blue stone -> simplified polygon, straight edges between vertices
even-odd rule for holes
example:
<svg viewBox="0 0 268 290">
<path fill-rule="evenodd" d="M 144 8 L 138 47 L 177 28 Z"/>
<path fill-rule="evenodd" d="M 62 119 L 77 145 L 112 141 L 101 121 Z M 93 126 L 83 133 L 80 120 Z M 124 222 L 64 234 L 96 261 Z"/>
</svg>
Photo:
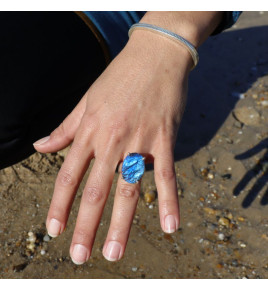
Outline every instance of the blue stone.
<svg viewBox="0 0 268 290">
<path fill-rule="evenodd" d="M 141 155 L 137 153 L 131 153 L 123 160 L 122 173 L 123 179 L 129 183 L 136 183 L 141 179 L 143 175 L 145 170 L 144 157 Z"/>
</svg>

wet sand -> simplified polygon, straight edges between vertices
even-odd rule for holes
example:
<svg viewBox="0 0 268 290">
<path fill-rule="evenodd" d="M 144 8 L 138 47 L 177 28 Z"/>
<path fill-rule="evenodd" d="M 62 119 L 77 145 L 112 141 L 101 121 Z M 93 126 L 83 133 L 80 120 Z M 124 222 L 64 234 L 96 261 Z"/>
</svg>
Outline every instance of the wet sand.
<svg viewBox="0 0 268 290">
<path fill-rule="evenodd" d="M 200 63 L 191 76 L 189 86 L 189 99 L 178 137 L 175 154 L 176 159 L 175 163 L 181 212 L 181 222 L 180 229 L 172 235 L 164 234 L 160 229 L 157 198 L 149 203 L 143 198 L 149 191 L 157 193 L 152 170 L 148 168 L 142 181 L 142 190 L 125 254 L 121 261 L 113 263 L 106 261 L 102 255 L 102 248 L 109 226 L 116 183 L 118 175 L 114 179 L 112 190 L 104 211 L 90 260 L 82 266 L 73 265 L 69 255 L 69 249 L 85 178 L 79 189 L 72 208 L 66 231 L 59 238 L 51 239 L 46 234 L 45 222 L 57 173 L 64 159 L 65 152 L 44 155 L 37 153 L 25 160 L 0 172 L 0 278 L 7 278 L 259 278 L 268 278 L 268 184 L 268 129 L 268 59 L 267 50 L 268 12 L 245 12 L 235 26 L 222 34 L 208 40 L 200 50 Z"/>
</svg>

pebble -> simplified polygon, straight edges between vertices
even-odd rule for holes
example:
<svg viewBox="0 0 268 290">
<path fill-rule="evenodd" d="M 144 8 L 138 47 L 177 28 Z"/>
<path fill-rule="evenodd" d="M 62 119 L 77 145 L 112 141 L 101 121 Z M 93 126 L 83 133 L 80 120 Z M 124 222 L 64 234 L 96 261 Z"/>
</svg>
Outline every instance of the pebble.
<svg viewBox="0 0 268 290">
<path fill-rule="evenodd" d="M 268 100 L 264 100 L 259 103 L 264 107 L 268 107 Z"/>
<path fill-rule="evenodd" d="M 217 211 L 211 208 L 206 207 L 204 208 L 203 208 L 206 213 L 210 215 L 215 215 Z"/>
<path fill-rule="evenodd" d="M 151 190 L 144 193 L 144 199 L 146 203 L 150 203 L 154 201 L 156 198 L 156 192 L 153 190 Z"/>
<path fill-rule="evenodd" d="M 43 238 L 43 241 L 46 242 L 50 241 L 50 237 L 47 233 Z"/>
<path fill-rule="evenodd" d="M 234 127 L 241 129 L 243 126 L 243 124 L 237 120 L 235 120 L 234 125 L 233 123 Z"/>
<path fill-rule="evenodd" d="M 224 174 L 223 176 L 222 174 L 222 178 L 225 180 L 231 179 L 232 175 L 230 174 Z"/>
<path fill-rule="evenodd" d="M 218 220 L 218 222 L 219 224 L 226 227 L 229 227 L 230 223 L 229 219 L 222 217 Z"/>
<path fill-rule="evenodd" d="M 178 190 L 178 196 L 182 196 L 183 191 L 182 190 L 180 187 Z"/>
<path fill-rule="evenodd" d="M 225 235 L 223 233 L 219 233 L 218 236 L 219 240 L 224 240 L 225 239 Z"/>
<path fill-rule="evenodd" d="M 238 241 L 238 245 L 242 248 L 245 248 L 247 246 L 244 242 L 240 241 Z"/>
<path fill-rule="evenodd" d="M 153 205 L 151 203 L 149 206 L 149 209 L 153 209 Z"/>
<path fill-rule="evenodd" d="M 35 245 L 31 243 L 26 246 L 27 248 L 28 249 L 33 252 L 35 248 Z"/>
<path fill-rule="evenodd" d="M 212 173 L 208 173 L 207 176 L 209 179 L 214 179 L 214 175 Z"/>
<path fill-rule="evenodd" d="M 46 253 L 47 252 L 43 249 L 40 251 L 41 255 L 45 255 Z"/>
<path fill-rule="evenodd" d="M 233 92 L 230 94 L 234 97 L 236 97 L 240 99 L 244 99 L 245 98 L 245 94 L 237 92 Z"/>
<path fill-rule="evenodd" d="M 36 239 L 36 236 L 34 235 L 32 235 L 26 240 L 32 243 L 35 243 Z"/>
<path fill-rule="evenodd" d="M 235 109 L 233 113 L 234 113 L 235 118 L 242 123 L 246 125 L 253 126 L 255 126 L 259 124 L 260 120 L 260 116 L 258 112 L 252 107 L 247 107 L 243 106 L 245 107 L 240 107 Z"/>
<path fill-rule="evenodd" d="M 229 220 L 232 220 L 233 218 L 233 216 L 231 212 L 228 212 L 226 215 Z"/>
<path fill-rule="evenodd" d="M 135 272 L 139 269 L 136 267 L 132 267 L 132 271 Z"/>
</svg>

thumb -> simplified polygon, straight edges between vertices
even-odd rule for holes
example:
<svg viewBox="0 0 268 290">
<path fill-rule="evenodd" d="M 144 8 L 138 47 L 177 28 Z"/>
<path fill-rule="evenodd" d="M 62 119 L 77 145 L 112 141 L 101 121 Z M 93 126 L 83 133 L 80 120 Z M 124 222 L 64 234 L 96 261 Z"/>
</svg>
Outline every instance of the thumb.
<svg viewBox="0 0 268 290">
<path fill-rule="evenodd" d="M 39 152 L 44 153 L 49 153 L 56 152 L 67 147 L 73 140 L 83 115 L 85 111 L 86 105 L 86 100 L 85 95 L 74 109 L 64 120 L 50 135 L 39 140 L 33 143 L 34 148 Z"/>
</svg>

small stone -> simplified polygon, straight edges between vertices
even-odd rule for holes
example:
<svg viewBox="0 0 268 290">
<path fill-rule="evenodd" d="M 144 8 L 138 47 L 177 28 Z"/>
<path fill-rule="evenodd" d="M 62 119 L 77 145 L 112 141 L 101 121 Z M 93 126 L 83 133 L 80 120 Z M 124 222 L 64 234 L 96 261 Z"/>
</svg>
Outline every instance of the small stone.
<svg viewBox="0 0 268 290">
<path fill-rule="evenodd" d="M 31 236 L 26 240 L 29 241 L 31 243 L 35 243 L 36 239 L 36 236 L 34 235 L 32 236 Z"/>
<path fill-rule="evenodd" d="M 216 268 L 221 269 L 224 267 L 223 264 L 220 263 L 216 265 Z"/>
<path fill-rule="evenodd" d="M 207 177 L 210 179 L 214 179 L 214 175 L 212 173 L 208 173 Z"/>
<path fill-rule="evenodd" d="M 231 179 L 232 175 L 228 173 L 228 174 L 221 175 L 223 176 L 221 177 L 225 180 Z"/>
<path fill-rule="evenodd" d="M 44 243 L 45 242 L 49 242 L 50 240 L 50 236 L 49 235 L 45 235 L 43 238 Z"/>
<path fill-rule="evenodd" d="M 205 247 L 209 246 L 210 245 L 210 241 L 206 239 L 204 239 L 203 244 Z"/>
<path fill-rule="evenodd" d="M 224 240 L 225 239 L 225 235 L 223 233 L 219 233 L 218 236 L 219 240 Z"/>
<path fill-rule="evenodd" d="M 226 217 L 230 220 L 234 219 L 233 218 L 233 216 L 231 212 L 228 212 L 226 215 Z"/>
<path fill-rule="evenodd" d="M 35 245 L 31 243 L 26 246 L 27 248 L 28 249 L 33 252 L 35 248 Z"/>
<path fill-rule="evenodd" d="M 46 252 L 43 248 L 40 253 L 42 254 L 40 255 L 45 255 L 46 253 Z"/>
<path fill-rule="evenodd" d="M 242 123 L 246 125 L 253 126 L 255 126 L 259 125 L 260 120 L 260 116 L 258 112 L 252 107 L 247 107 L 243 106 L 245 107 L 236 108 L 233 113 L 236 119 Z"/>
<path fill-rule="evenodd" d="M 237 218 L 238 221 L 243 222 L 245 221 L 245 218 L 241 216 Z"/>
<path fill-rule="evenodd" d="M 245 248 L 247 246 L 244 242 L 240 241 L 238 241 L 238 245 L 242 248 Z"/>
<path fill-rule="evenodd" d="M 132 271 L 135 272 L 139 269 L 136 267 L 132 267 Z"/>
<path fill-rule="evenodd" d="M 229 219 L 222 217 L 218 220 L 218 222 L 219 224 L 226 227 L 229 227 L 230 223 Z"/>
<path fill-rule="evenodd" d="M 205 212 L 206 213 L 210 215 L 215 215 L 216 214 L 216 210 L 215 210 L 211 208 L 206 207 L 204 208 L 203 208 Z"/>
<path fill-rule="evenodd" d="M 180 187 L 178 190 L 178 196 L 182 196 L 183 191 L 182 190 Z"/>
<path fill-rule="evenodd" d="M 241 129 L 243 126 L 243 124 L 237 120 L 235 120 L 234 125 L 233 123 L 234 127 Z"/>
<path fill-rule="evenodd" d="M 156 192 L 153 190 L 151 190 L 144 193 L 144 199 L 146 203 L 150 203 L 154 201 L 156 197 Z"/>
<path fill-rule="evenodd" d="M 268 100 L 263 100 L 259 103 L 264 107 L 268 107 Z"/>
<path fill-rule="evenodd" d="M 232 266 L 237 267 L 239 264 L 237 260 L 238 259 L 234 259 L 233 261 L 232 259 Z"/>
<path fill-rule="evenodd" d="M 153 209 L 153 205 L 151 203 L 149 206 L 149 209 Z"/>
</svg>

